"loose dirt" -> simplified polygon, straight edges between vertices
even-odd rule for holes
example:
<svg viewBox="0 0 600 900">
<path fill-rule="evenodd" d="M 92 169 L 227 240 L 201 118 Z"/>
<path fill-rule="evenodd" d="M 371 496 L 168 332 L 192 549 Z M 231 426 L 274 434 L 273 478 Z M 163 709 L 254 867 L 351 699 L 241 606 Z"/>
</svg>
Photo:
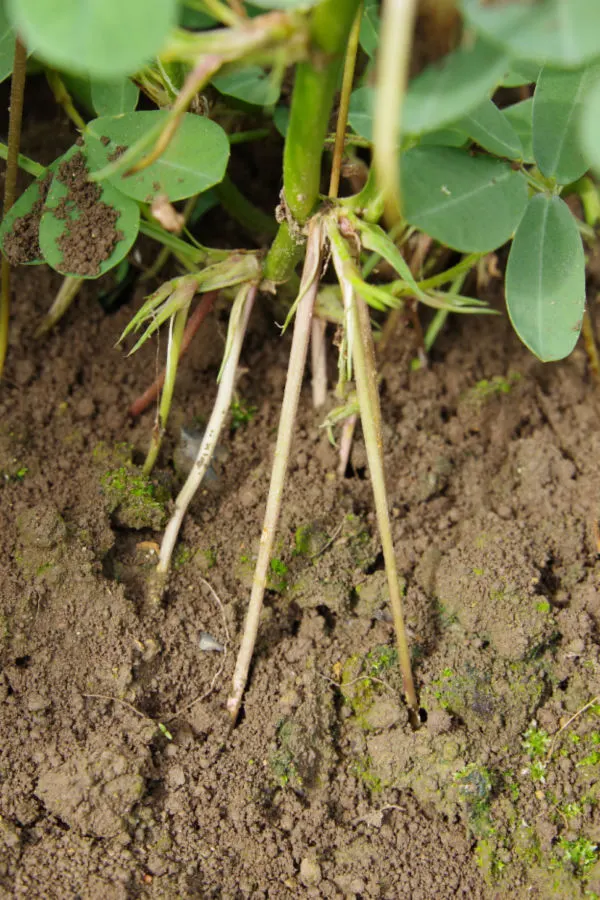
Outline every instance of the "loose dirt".
<svg viewBox="0 0 600 900">
<path fill-rule="evenodd" d="M 271 581 L 242 721 L 230 732 L 225 707 L 261 527 L 289 343 L 275 328 L 266 303 L 257 309 L 243 356 L 240 401 L 258 409 L 249 422 L 224 436 L 227 453 L 186 517 L 167 600 L 160 608 L 148 605 L 145 589 L 177 476 L 171 463 L 181 428 L 207 418 L 213 399 L 229 310 L 222 304 L 206 322 L 182 364 L 169 431 L 153 485 L 141 481 L 138 467 L 152 430 L 154 411 L 131 423 L 125 411 L 156 375 L 156 346 L 147 345 L 131 359 L 113 345 L 143 297 L 109 317 L 95 300 L 95 285 L 86 285 L 60 325 L 42 344 L 31 337 L 60 285 L 59 277 L 39 266 L 16 271 L 10 352 L 0 402 L 0 897 L 37 898 L 411 898 L 592 897 L 600 892 L 598 770 L 600 762 L 598 517 L 600 437 L 596 394 L 581 347 L 562 364 L 541 365 L 517 342 L 505 317 L 456 317 L 436 344 L 428 369 L 413 371 L 411 333 L 400 331 L 383 371 L 384 446 L 395 540 L 425 725 L 411 732 L 401 697 L 363 441 L 357 436 L 349 478 L 336 477 L 336 455 L 304 389 Z M 202 631 L 225 646 L 226 654 L 199 649 Z"/>
</svg>

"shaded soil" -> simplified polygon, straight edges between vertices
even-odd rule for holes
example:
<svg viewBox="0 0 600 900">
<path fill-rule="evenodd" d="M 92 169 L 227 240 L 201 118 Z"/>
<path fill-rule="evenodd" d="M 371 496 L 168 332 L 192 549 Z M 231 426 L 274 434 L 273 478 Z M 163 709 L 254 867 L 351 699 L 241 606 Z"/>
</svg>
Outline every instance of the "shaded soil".
<svg viewBox="0 0 600 900">
<path fill-rule="evenodd" d="M 10 353 L 0 403 L 0 898 L 413 898 L 592 897 L 600 892 L 598 770 L 600 762 L 598 517 L 600 437 L 596 396 L 581 347 L 561 365 L 541 365 L 517 342 L 505 318 L 456 318 L 439 339 L 428 370 L 411 371 L 411 333 L 400 333 L 383 373 L 384 442 L 395 540 L 425 725 L 413 734 L 403 709 L 363 442 L 356 437 L 350 478 L 336 478 L 336 456 L 305 389 L 268 597 L 242 720 L 230 733 L 224 710 L 259 538 L 289 344 L 273 326 L 267 306 L 257 310 L 243 357 L 240 399 L 257 410 L 249 422 L 226 435 L 215 471 L 185 522 L 166 604 L 152 608 L 145 599 L 154 550 L 178 476 L 172 464 L 181 428 L 209 415 L 225 335 L 227 307 L 220 307 L 204 326 L 182 365 L 169 432 L 153 484 L 143 483 L 138 469 L 153 425 L 153 412 L 130 423 L 125 410 L 156 374 L 156 346 L 147 345 L 131 359 L 114 346 L 134 307 L 105 316 L 88 284 L 58 328 L 42 344 L 31 337 L 60 285 L 59 277 L 39 266 L 17 272 Z M 200 649 L 202 631 L 225 647 L 225 654 Z"/>
</svg>

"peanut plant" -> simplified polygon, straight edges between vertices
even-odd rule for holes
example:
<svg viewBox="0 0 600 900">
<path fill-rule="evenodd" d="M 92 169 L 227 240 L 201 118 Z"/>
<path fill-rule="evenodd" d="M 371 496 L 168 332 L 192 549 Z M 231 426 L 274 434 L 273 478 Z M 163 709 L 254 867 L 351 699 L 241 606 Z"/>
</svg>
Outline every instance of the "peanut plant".
<svg viewBox="0 0 600 900">
<path fill-rule="evenodd" d="M 48 264 L 65 280 L 42 328 L 55 324 L 85 279 L 96 279 L 125 263 L 141 233 L 163 248 L 147 277 L 156 277 L 169 254 L 180 272 L 159 286 L 136 313 L 123 336 L 140 332 L 134 351 L 165 324 L 169 333 L 158 419 L 144 470 L 152 470 L 168 418 L 179 357 L 218 293 L 233 301 L 215 405 L 196 459 L 165 532 L 151 593 L 158 601 L 164 592 L 180 524 L 210 461 L 232 403 L 237 367 L 253 305 L 277 291 L 286 304 L 293 335 L 268 499 L 248 612 L 227 709 L 236 720 L 248 677 L 277 526 L 308 347 L 312 343 L 314 400 L 320 406 L 325 392 L 326 321 L 340 326 L 338 410 L 347 450 L 358 413 L 362 422 L 410 722 L 418 728 L 418 705 L 403 617 L 385 486 L 373 319 L 386 320 L 380 344 L 391 337 L 400 309 L 415 317 L 418 303 L 436 310 L 421 349 L 429 347 L 449 314 L 492 313 L 484 302 L 460 293 L 466 277 L 486 254 L 510 243 L 505 281 L 506 307 L 517 335 L 541 361 L 560 360 L 572 352 L 585 319 L 585 240 L 593 239 L 600 206 L 592 169 L 600 170 L 600 7 L 595 0 L 516 0 L 512 2 L 396 0 L 127 0 L 64 0 L 59 14 L 44 0 L 6 0 L 0 3 L 0 78 L 12 77 L 9 143 L 0 147 L 7 160 L 6 195 L 0 238 L 3 253 L 0 328 L 0 371 L 8 343 L 10 266 Z M 76 144 L 46 168 L 18 154 L 25 72 L 42 69 L 56 97 L 81 132 Z M 271 218 L 246 198 L 227 172 L 231 144 L 271 139 L 275 128 L 283 136 L 281 202 Z M 263 236 L 264 249 L 213 249 L 198 243 L 186 226 L 216 202 L 247 231 Z M 444 47 L 411 78 L 412 43 L 417 16 Z M 15 202 L 17 164 L 36 178 Z M 579 198 L 583 221 L 565 201 L 570 194 Z M 320 283 L 327 266 L 335 276 L 336 285 Z M 200 315 L 191 312 L 197 294 L 205 295 Z"/>
</svg>

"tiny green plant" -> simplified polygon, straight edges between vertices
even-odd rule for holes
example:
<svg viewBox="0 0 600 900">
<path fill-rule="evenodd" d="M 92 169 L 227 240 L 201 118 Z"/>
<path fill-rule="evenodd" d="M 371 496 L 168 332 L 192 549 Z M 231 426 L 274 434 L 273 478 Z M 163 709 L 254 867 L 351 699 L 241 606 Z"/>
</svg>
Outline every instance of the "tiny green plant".
<svg viewBox="0 0 600 900">
<path fill-rule="evenodd" d="M 161 248 L 145 279 L 156 278 L 170 255 L 178 273 L 152 291 L 121 337 L 138 334 L 133 353 L 164 325 L 168 334 L 165 369 L 148 396 L 161 396 L 143 474 L 147 476 L 159 458 L 180 359 L 217 297 L 231 301 L 227 337 L 214 405 L 192 470 L 178 497 L 166 528 L 151 594 L 159 602 L 165 589 L 180 525 L 207 469 L 226 420 L 234 430 L 249 422 L 256 411 L 235 398 L 236 376 L 244 339 L 257 298 L 278 293 L 293 334 L 271 479 L 250 601 L 227 709 L 235 721 L 242 702 L 268 580 L 273 573 L 273 552 L 303 374 L 311 345 L 314 406 L 322 406 L 327 388 L 326 322 L 338 327 L 338 408 L 326 419 L 329 430 L 341 423 L 340 471 L 360 415 L 397 639 L 397 653 L 410 720 L 418 728 L 418 698 L 412 672 L 386 493 L 375 337 L 384 319 L 380 348 L 386 343 L 400 310 L 425 306 L 435 310 L 420 351 L 427 352 L 450 314 L 490 314 L 485 302 L 462 293 L 464 281 L 486 255 L 510 243 L 505 283 L 507 312 L 520 339 L 543 361 L 561 360 L 571 352 L 585 323 L 585 246 L 600 215 L 600 199 L 589 170 L 600 171 L 600 7 L 595 0 L 496 3 L 462 0 L 447 5 L 462 35 L 446 54 L 409 79 L 417 0 L 255 0 L 251 3 L 216 0 L 71 0 L 58 18 L 43 0 L 6 0 L 0 6 L 0 79 L 12 75 L 8 144 L 0 148 L 7 161 L 4 213 L 1 225 L 0 373 L 8 347 L 10 266 L 47 264 L 63 276 L 63 286 L 39 331 L 56 322 L 84 282 L 122 269 L 141 234 Z M 56 97 L 81 133 L 74 145 L 46 168 L 18 154 L 28 53 L 43 70 Z M 233 181 L 229 165 L 231 146 L 282 134 L 281 201 L 273 217 L 256 207 Z M 199 217 L 217 202 L 255 240 L 251 248 L 227 250 L 200 245 L 191 230 Z M 542 767 L 548 735 L 530 728 L 523 742 L 533 766 Z M 19 164 L 36 178 L 17 200 L 15 175 Z M 359 184 L 343 181 L 344 159 L 363 173 Z M 566 201 L 571 194 L 580 197 L 585 221 L 580 220 Z M 484 394 L 509 390 L 508 381 L 479 385 Z M 324 166 L 330 173 L 327 195 L 321 193 Z M 335 283 L 321 284 L 327 263 Z M 514 87 L 523 88 L 527 96 L 514 103 Z M 293 69 L 291 99 L 283 88 Z M 449 251 L 449 264 L 439 265 L 440 251 Z M 410 250 L 416 235 L 423 259 Z M 328 132 L 333 110 L 336 114 L 335 133 Z M 374 273 L 385 262 L 386 278 Z"/>
</svg>

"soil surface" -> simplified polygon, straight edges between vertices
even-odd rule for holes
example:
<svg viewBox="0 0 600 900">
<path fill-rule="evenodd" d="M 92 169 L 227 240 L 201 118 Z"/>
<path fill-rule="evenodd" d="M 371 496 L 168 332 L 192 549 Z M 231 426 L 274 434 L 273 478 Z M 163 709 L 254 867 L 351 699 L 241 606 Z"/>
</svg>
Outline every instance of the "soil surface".
<svg viewBox="0 0 600 900">
<path fill-rule="evenodd" d="M 242 719 L 233 732 L 224 713 L 262 522 L 290 339 L 280 338 L 267 304 L 257 307 L 243 355 L 238 426 L 225 435 L 212 473 L 185 522 L 165 605 L 149 605 L 146 589 L 170 501 L 181 477 L 173 463 L 181 428 L 199 424 L 210 414 L 229 308 L 218 303 L 182 362 L 167 439 L 152 483 L 139 475 L 156 411 L 130 422 L 126 411 L 157 371 L 156 343 L 131 356 L 113 346 L 144 295 L 109 317 L 97 303 L 98 284 L 87 284 L 59 326 L 42 342 L 31 337 L 59 288 L 61 278 L 40 265 L 15 272 L 10 354 L 0 397 L 0 897 L 123 900 L 127 898 L 431 898 L 590 897 L 600 895 L 598 772 L 600 761 L 599 433 L 597 396 L 581 346 L 563 364 L 541 365 L 515 338 L 506 317 L 455 317 L 436 343 L 428 369 L 414 370 L 412 332 L 400 331 L 383 369 L 384 448 L 395 540 L 424 720 L 413 734 L 403 707 L 364 447 L 357 434 L 348 478 L 336 477 L 337 458 L 305 386 L 268 595 Z M 488 297 L 500 297 L 501 282 L 491 281 Z"/>
</svg>

